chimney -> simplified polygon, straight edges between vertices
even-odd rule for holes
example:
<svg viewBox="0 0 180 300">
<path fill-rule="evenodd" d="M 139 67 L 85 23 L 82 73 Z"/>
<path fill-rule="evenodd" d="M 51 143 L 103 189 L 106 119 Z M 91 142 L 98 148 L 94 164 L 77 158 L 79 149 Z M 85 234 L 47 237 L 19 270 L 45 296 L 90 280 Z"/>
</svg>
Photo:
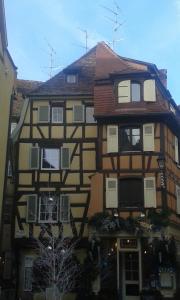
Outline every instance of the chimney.
<svg viewBox="0 0 180 300">
<path fill-rule="evenodd" d="M 167 69 L 159 69 L 159 77 L 164 86 L 167 88 Z"/>
</svg>

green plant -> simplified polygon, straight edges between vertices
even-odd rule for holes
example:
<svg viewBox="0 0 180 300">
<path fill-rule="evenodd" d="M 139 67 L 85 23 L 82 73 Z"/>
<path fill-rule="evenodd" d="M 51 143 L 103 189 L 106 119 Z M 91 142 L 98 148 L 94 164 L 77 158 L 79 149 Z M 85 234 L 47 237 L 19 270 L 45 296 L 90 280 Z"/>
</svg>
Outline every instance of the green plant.
<svg viewBox="0 0 180 300">
<path fill-rule="evenodd" d="M 150 209 L 149 209 L 147 218 L 148 218 L 151 224 L 153 225 L 154 229 L 163 227 L 167 227 L 169 224 L 169 217 L 171 214 L 171 213 L 168 209 L 164 209 L 160 211 L 158 211 L 154 208 Z"/>
</svg>

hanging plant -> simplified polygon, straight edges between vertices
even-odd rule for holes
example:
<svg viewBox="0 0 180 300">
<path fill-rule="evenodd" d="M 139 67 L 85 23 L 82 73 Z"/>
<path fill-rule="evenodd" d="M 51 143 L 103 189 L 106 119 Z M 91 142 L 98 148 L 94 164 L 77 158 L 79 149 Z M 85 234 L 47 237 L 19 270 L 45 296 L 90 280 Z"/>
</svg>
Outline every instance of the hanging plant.
<svg viewBox="0 0 180 300">
<path fill-rule="evenodd" d="M 147 217 L 152 225 L 152 230 L 161 229 L 161 227 L 167 227 L 169 224 L 169 217 L 171 213 L 168 209 L 165 209 L 158 212 L 156 209 L 152 208 L 153 209 L 149 209 Z"/>
<path fill-rule="evenodd" d="M 129 217 L 126 219 L 124 219 L 120 217 L 116 217 L 106 212 L 104 213 L 97 213 L 89 219 L 89 226 L 93 227 L 96 231 L 103 233 L 117 232 L 121 231 L 125 231 L 129 233 L 136 234 L 138 235 L 143 233 L 143 230 L 141 226 L 139 221 L 137 219 L 130 217 Z"/>
</svg>

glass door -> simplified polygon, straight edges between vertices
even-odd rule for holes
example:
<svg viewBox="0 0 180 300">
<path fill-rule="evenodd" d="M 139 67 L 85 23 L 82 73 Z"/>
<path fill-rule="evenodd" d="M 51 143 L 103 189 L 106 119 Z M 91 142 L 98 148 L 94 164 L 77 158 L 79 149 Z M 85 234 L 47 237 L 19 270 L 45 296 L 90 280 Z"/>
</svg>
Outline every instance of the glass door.
<svg viewBox="0 0 180 300">
<path fill-rule="evenodd" d="M 124 252 L 122 253 L 123 259 L 122 258 L 123 268 L 122 285 L 123 287 L 123 300 L 138 300 L 140 299 L 139 294 L 139 253 L 137 252 Z"/>
</svg>

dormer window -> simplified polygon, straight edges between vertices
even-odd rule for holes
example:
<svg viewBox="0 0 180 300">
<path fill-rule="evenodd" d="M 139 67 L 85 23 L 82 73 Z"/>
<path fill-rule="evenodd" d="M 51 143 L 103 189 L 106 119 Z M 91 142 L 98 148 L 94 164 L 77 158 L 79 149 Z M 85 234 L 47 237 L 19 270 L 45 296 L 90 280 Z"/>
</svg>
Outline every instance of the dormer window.
<svg viewBox="0 0 180 300">
<path fill-rule="evenodd" d="M 77 81 L 77 75 L 75 74 L 67 74 L 66 79 L 67 83 L 71 84 L 75 84 Z"/>
<path fill-rule="evenodd" d="M 121 103 L 135 102 L 139 102 L 141 99 L 141 94 L 140 89 L 141 91 L 141 87 L 140 83 L 129 80 L 127 80 L 119 82 L 118 87 L 118 102 Z"/>
<path fill-rule="evenodd" d="M 155 102 L 156 100 L 156 95 L 155 80 L 153 79 L 148 79 L 143 82 L 143 84 L 135 81 L 129 80 L 124 80 L 119 82 L 117 87 L 118 91 L 118 103 L 119 103 L 139 102 L 143 100 L 147 102 Z M 141 87 L 142 84 L 142 89 Z"/>
</svg>

